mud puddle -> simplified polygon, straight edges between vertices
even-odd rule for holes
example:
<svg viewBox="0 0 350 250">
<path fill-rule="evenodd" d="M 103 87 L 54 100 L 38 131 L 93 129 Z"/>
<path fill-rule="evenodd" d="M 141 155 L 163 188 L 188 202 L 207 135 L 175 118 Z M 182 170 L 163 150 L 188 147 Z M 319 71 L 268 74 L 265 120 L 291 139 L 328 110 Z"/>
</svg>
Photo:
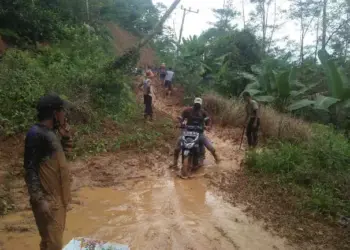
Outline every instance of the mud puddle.
<svg viewBox="0 0 350 250">
<path fill-rule="evenodd" d="M 202 178 L 196 178 L 189 180 L 182 180 L 169 176 L 168 178 L 147 180 L 140 182 L 125 182 L 122 188 L 84 188 L 77 192 L 81 205 L 74 205 L 73 209 L 68 213 L 66 230 L 64 238 L 65 244 L 74 237 L 83 236 L 88 236 L 93 238 L 127 244 L 133 249 L 198 249 L 202 250 L 209 249 L 290 249 L 283 240 L 264 231 L 260 223 L 254 222 L 242 212 L 242 208 L 234 207 L 226 203 L 212 192 L 207 190 L 206 180 Z M 8 216 L 2 221 L 7 225 L 22 225 L 22 232 L 1 232 L 0 239 L 4 245 L 4 249 L 23 249 L 30 250 L 38 249 L 39 238 L 29 212 Z"/>
</svg>

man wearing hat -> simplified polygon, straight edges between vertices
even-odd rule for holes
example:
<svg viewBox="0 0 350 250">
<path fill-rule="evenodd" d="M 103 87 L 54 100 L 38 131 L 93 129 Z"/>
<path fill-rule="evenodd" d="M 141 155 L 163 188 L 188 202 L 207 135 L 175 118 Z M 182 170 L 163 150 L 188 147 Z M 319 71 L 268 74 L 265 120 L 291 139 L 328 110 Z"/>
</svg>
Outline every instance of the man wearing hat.
<svg viewBox="0 0 350 250">
<path fill-rule="evenodd" d="M 183 123 L 186 119 L 188 125 L 200 126 L 204 129 L 211 130 L 211 121 L 206 111 L 202 109 L 203 100 L 200 98 L 195 98 L 193 106 L 185 109 L 182 113 L 180 119 L 180 123 Z M 217 164 L 220 160 L 212 144 L 206 136 L 201 132 L 199 139 L 200 145 L 206 147 L 210 151 L 214 158 Z M 181 135 L 177 141 L 176 147 L 174 151 L 174 163 L 169 167 L 176 168 L 177 166 L 178 160 L 181 150 Z M 204 149 L 204 148 L 200 150 L 204 153 Z"/>
<path fill-rule="evenodd" d="M 63 234 L 65 227 L 67 208 L 71 198 L 70 189 L 70 178 L 65 153 L 70 151 L 72 146 L 72 142 L 64 110 L 66 104 L 58 95 L 48 95 L 40 98 L 37 107 L 37 111 L 38 123 L 32 126 L 26 135 L 24 159 L 25 179 L 30 198 L 32 209 L 41 238 L 40 250 L 61 250 L 63 247 Z"/>
</svg>

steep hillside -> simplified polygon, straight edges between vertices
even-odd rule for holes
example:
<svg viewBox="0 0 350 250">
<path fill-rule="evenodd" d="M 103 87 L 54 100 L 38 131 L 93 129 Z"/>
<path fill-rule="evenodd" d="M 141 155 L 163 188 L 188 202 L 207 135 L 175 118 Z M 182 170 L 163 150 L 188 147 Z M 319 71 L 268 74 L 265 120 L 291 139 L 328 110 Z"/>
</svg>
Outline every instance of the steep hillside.
<svg viewBox="0 0 350 250">
<path fill-rule="evenodd" d="M 124 30 L 117 25 L 113 23 L 108 23 L 107 26 L 112 34 L 114 39 L 114 47 L 118 55 L 130 48 L 137 43 L 139 39 L 128 32 Z M 142 49 L 140 54 L 140 58 L 137 66 L 143 67 L 147 65 L 153 65 L 156 61 L 156 55 L 153 49 L 148 46 Z"/>
</svg>

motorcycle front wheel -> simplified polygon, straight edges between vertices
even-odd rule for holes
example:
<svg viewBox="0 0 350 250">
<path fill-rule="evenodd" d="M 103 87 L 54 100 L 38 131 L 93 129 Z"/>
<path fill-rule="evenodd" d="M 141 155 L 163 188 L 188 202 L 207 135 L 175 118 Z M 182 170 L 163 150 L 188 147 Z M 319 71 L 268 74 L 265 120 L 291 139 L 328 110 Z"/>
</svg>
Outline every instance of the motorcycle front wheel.
<svg viewBox="0 0 350 250">
<path fill-rule="evenodd" d="M 184 178 L 188 178 L 189 176 L 189 172 L 191 168 L 192 160 L 192 155 L 187 155 L 189 156 L 184 156 L 181 170 L 181 177 Z"/>
</svg>

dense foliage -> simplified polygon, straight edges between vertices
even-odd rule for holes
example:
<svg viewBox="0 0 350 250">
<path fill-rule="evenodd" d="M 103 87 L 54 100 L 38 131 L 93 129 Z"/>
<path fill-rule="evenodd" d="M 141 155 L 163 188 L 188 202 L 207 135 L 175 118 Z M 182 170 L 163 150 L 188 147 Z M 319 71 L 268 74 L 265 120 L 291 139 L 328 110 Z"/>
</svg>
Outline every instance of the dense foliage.
<svg viewBox="0 0 350 250">
<path fill-rule="evenodd" d="M 314 210 L 325 215 L 329 215 L 336 216 L 340 214 L 346 216 L 350 215 L 349 191 L 350 183 L 350 163 L 349 159 L 350 151 L 350 145 L 345 138 L 328 128 L 319 126 L 314 129 L 314 135 L 312 140 L 302 143 L 296 144 L 292 144 L 288 142 L 280 142 L 276 145 L 274 144 L 261 151 L 256 151 L 248 153 L 247 164 L 254 172 L 266 174 L 270 176 L 283 186 L 293 186 L 295 192 L 301 199 L 300 205 L 309 209 Z"/>
<path fill-rule="evenodd" d="M 124 28 L 136 34 L 143 34 L 149 32 L 157 21 L 159 17 L 159 10 L 153 5 L 151 0 L 88 0 L 80 0 L 74 1 L 68 0 L 58 1 L 36 0 L 5 0 L 0 2 L 0 35 L 9 43 L 23 46 L 26 43 L 32 44 L 35 42 L 47 42 L 56 41 L 66 37 L 64 30 L 66 26 L 75 25 L 86 23 L 93 26 L 102 21 L 112 21 L 118 23 Z"/>
<path fill-rule="evenodd" d="M 348 78 L 350 66 L 349 55 L 349 47 L 350 37 L 344 34 L 344 27 L 349 28 L 350 7 L 343 1 L 334 2 L 325 1 L 321 5 L 311 0 L 290 0 L 290 10 L 281 10 L 277 8 L 277 1 L 270 1 L 259 0 L 255 1 L 256 9 L 250 14 L 251 18 L 250 22 L 245 22 L 245 16 L 239 15 L 239 10 L 229 5 L 222 9 L 213 10 L 216 20 L 211 27 L 200 35 L 186 38 L 179 45 L 174 39 L 173 31 L 165 33 L 158 39 L 159 53 L 161 59 L 171 65 L 175 63 L 178 81 L 184 84 L 192 95 L 198 94 L 210 89 L 214 90 L 227 97 L 239 97 L 243 91 L 248 91 L 260 102 L 272 105 L 282 112 L 292 112 L 312 121 L 316 121 L 327 124 L 331 123 L 340 128 L 346 128 L 346 115 L 350 110 L 350 82 Z M 274 38 L 274 34 L 283 26 L 278 22 L 287 18 L 298 22 L 301 30 L 301 42 L 288 51 L 288 47 L 277 46 L 278 40 Z M 305 37 L 315 24 L 318 33 L 314 47 L 304 45 Z M 244 25 L 242 30 L 236 25 L 238 17 L 243 17 Z M 176 61 L 169 56 L 169 52 L 176 57 Z M 320 29 L 321 20 L 325 21 Z M 338 40 L 342 41 L 341 47 Z"/>
<path fill-rule="evenodd" d="M 116 119 L 120 119 L 130 114 L 135 107 L 135 102 L 130 88 L 131 82 L 128 76 L 129 72 L 106 70 L 107 66 L 113 59 L 113 50 L 111 42 L 111 37 L 104 25 L 104 21 L 112 21 L 119 24 L 124 28 L 138 35 L 149 32 L 158 20 L 159 12 L 151 1 L 133 0 L 129 1 L 119 0 L 62 1 L 30 0 L 20 0 L 16 1 L 0 1 L 0 36 L 10 48 L 5 52 L 0 62 L 0 134 L 10 134 L 24 130 L 35 121 L 35 103 L 41 95 L 51 92 L 56 92 L 75 104 L 74 118 L 79 117 L 84 120 L 97 121 L 91 117 L 97 115 L 104 116 L 109 115 Z"/>
<path fill-rule="evenodd" d="M 95 34 L 89 33 L 87 29 L 83 28 L 68 28 L 64 31 L 69 39 L 61 41 L 53 46 L 40 46 L 36 52 L 18 50 L 14 49 L 8 50 L 2 59 L 0 70 L 0 97 L 2 101 L 0 105 L 0 128 L 8 133 L 25 130 L 35 119 L 35 103 L 41 95 L 50 92 L 55 92 L 62 95 L 73 102 L 77 102 L 78 108 L 82 108 L 86 111 L 92 108 L 112 114 L 127 108 L 132 99 L 130 95 L 128 80 L 121 72 L 105 72 L 104 68 L 108 59 L 112 59 L 109 46 L 102 38 Z"/>
</svg>

